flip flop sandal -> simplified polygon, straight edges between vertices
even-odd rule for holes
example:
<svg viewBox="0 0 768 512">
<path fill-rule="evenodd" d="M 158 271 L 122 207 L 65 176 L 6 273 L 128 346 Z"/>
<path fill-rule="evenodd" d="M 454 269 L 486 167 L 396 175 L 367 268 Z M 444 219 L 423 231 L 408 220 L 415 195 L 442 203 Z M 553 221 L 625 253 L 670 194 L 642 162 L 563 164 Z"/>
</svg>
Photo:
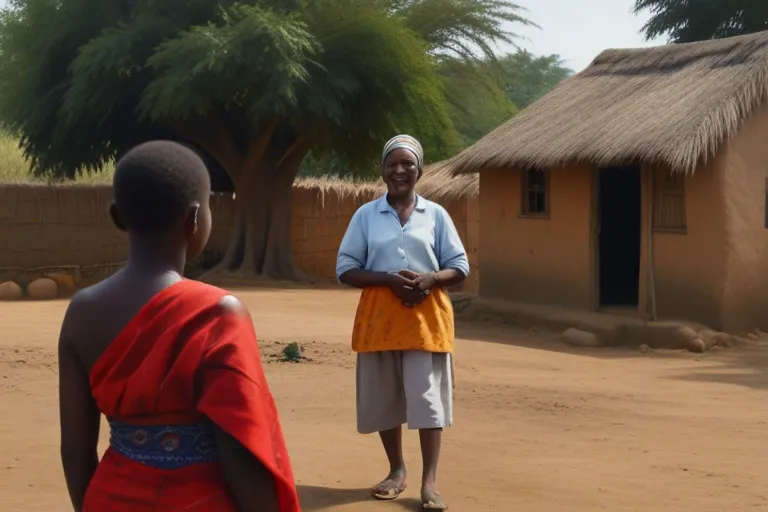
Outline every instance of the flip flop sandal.
<svg viewBox="0 0 768 512">
<path fill-rule="evenodd" d="M 373 498 L 378 500 L 385 501 L 393 500 L 399 497 L 405 490 L 400 488 L 394 487 L 390 488 L 383 492 L 377 492 L 378 487 L 374 488 L 371 493 Z"/>
<path fill-rule="evenodd" d="M 448 505 L 443 502 L 439 495 L 440 494 L 435 494 L 435 498 L 437 498 L 437 501 L 433 500 L 422 501 L 422 511 L 426 512 L 433 511 L 443 511 L 448 510 Z"/>
</svg>

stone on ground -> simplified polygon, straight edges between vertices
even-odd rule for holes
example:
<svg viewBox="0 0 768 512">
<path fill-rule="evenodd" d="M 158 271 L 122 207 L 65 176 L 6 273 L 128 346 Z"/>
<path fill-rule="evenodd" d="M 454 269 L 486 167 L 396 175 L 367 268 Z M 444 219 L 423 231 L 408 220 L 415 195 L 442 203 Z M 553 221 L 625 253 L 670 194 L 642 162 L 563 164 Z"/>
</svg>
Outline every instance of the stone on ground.
<svg viewBox="0 0 768 512">
<path fill-rule="evenodd" d="M 70 297 L 77 292 L 77 287 L 74 275 L 63 273 L 59 273 L 55 274 L 47 274 L 46 277 L 52 280 L 57 284 L 59 296 L 62 297 Z"/>
<path fill-rule="evenodd" d="M 27 288 L 27 294 L 31 299 L 38 300 L 52 300 L 59 297 L 59 291 L 57 283 L 53 280 L 48 278 L 39 278 L 30 283 Z"/>
<path fill-rule="evenodd" d="M 600 346 L 599 340 L 596 334 L 589 332 L 573 328 L 569 328 L 563 333 L 562 338 L 563 342 L 567 345 L 575 347 L 596 347 Z"/>
<path fill-rule="evenodd" d="M 12 281 L 8 281 L 0 284 L 0 300 L 6 301 L 10 301 L 17 300 L 21 299 L 23 293 L 21 287 L 16 283 Z"/>
</svg>

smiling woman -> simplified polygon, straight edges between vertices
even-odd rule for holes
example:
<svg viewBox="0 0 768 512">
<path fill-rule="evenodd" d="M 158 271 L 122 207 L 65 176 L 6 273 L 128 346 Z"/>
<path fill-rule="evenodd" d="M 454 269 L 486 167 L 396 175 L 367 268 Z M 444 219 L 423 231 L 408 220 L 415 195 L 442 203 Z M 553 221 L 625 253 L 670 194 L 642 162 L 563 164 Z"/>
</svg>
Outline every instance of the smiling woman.
<svg viewBox="0 0 768 512">
<path fill-rule="evenodd" d="M 374 498 L 384 500 L 396 499 L 406 489 L 406 474 L 402 446 L 402 424 L 419 431 L 423 457 L 421 499 L 425 510 L 443 510 L 447 508 L 435 487 L 442 429 L 452 424 L 452 356 L 454 341 L 454 322 L 452 305 L 445 289 L 464 280 L 469 272 L 468 258 L 452 220 L 442 207 L 417 195 L 414 189 L 422 174 L 424 157 L 420 143 L 412 137 L 400 134 L 385 145 L 382 157 L 382 177 L 387 186 L 387 195 L 361 207 L 354 215 L 339 249 L 336 274 L 342 283 L 363 289 L 354 324 L 352 347 L 357 354 L 357 420 L 359 433 L 379 433 L 390 464 L 389 475 L 371 491 Z"/>
</svg>

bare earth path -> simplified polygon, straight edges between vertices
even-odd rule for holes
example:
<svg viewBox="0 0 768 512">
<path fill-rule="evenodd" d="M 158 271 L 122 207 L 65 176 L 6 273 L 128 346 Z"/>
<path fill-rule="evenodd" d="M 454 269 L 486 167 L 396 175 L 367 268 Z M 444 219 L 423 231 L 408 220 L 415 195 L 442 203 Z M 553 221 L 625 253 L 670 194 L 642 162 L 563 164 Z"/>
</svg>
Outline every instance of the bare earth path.
<svg viewBox="0 0 768 512">
<path fill-rule="evenodd" d="M 443 493 L 456 512 L 505 511 L 527 512 L 638 511 L 704 512 L 768 511 L 768 348 L 762 347 L 701 355 L 621 350 L 566 350 L 550 336 L 491 325 L 461 326 L 457 357 L 456 426 L 447 433 L 440 482 Z M 357 294 L 339 290 L 278 290 L 239 291 L 251 310 L 267 356 L 292 340 L 303 344 L 312 362 L 295 365 L 270 362 L 266 370 L 281 413 L 306 511 L 415 511 L 420 467 L 415 434 L 406 439 L 412 484 L 404 499 L 388 503 L 369 502 L 367 488 L 385 476 L 386 465 L 376 438 L 354 433 L 354 359 L 347 346 Z M 66 302 L 2 304 L 0 344 L 0 512 L 68 511 L 68 506 L 58 455 L 56 340 Z"/>
</svg>

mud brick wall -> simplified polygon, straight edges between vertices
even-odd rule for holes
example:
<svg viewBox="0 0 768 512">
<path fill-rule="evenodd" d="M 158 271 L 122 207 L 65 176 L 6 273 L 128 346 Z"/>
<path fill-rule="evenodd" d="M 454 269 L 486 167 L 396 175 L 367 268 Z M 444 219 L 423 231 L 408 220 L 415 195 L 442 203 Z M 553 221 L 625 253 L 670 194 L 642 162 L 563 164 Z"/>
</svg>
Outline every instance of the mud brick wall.
<svg viewBox="0 0 768 512">
<path fill-rule="evenodd" d="M 15 272 L 35 273 L 37 269 L 49 270 L 59 267 L 103 267 L 112 270 L 127 259 L 127 236 L 113 226 L 108 210 L 111 199 L 111 189 L 108 185 L 96 186 L 49 186 L 9 184 L 0 186 L 0 277 L 7 280 Z M 300 267 L 311 276 L 334 278 L 336 253 L 350 218 L 358 207 L 376 196 L 372 192 L 352 193 L 347 190 L 312 188 L 296 186 L 293 195 L 292 239 L 295 258 Z M 479 208 L 477 198 L 444 203 L 452 217 L 469 253 L 474 275 L 464 286 L 464 291 L 477 292 L 477 266 L 479 246 Z M 213 195 L 211 204 L 214 222 L 209 249 L 223 253 L 226 249 L 234 219 L 234 201 L 230 194 Z"/>
</svg>

